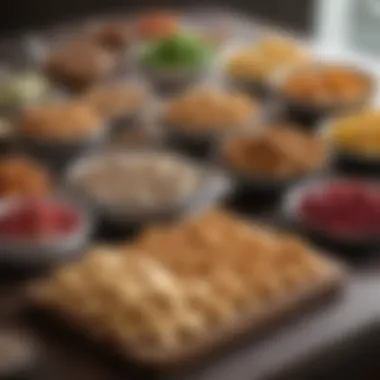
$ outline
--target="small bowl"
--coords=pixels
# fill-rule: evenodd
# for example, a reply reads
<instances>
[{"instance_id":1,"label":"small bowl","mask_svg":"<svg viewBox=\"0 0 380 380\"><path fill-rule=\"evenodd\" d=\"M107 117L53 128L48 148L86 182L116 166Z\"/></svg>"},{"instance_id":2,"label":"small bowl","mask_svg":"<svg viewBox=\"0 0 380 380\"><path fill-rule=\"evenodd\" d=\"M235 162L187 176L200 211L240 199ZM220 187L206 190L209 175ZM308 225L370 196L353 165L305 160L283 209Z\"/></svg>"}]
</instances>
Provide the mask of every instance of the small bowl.
<instances>
[{"instance_id":1,"label":"small bowl","mask_svg":"<svg viewBox=\"0 0 380 380\"><path fill-rule=\"evenodd\" d=\"M210 56L204 56L202 60L192 65L183 65L179 66L167 65L161 66L153 65L146 61L146 49L150 43L149 41L147 46L143 43L136 46L133 52L135 62L142 75L149 81L155 91L162 95L168 95L180 92L202 80L204 77L208 76L208 72L215 60L216 52L210 53Z\"/></svg>"},{"instance_id":2,"label":"small bowl","mask_svg":"<svg viewBox=\"0 0 380 380\"><path fill-rule=\"evenodd\" d=\"M244 209L251 208L255 211L262 207L273 207L281 198L288 189L306 178L314 176L321 172L325 168L329 161L329 155L326 151L321 158L321 162L309 171L304 171L288 176L263 175L246 173L233 168L225 158L224 149L229 141L228 137L227 139L221 141L214 153L213 162L223 169L234 182L236 189L230 201L233 206ZM262 131L271 128L271 124L264 124L262 130L258 130L256 134L251 133L238 135L238 139L245 139L260 138ZM295 129L295 126L291 125L292 129Z\"/></svg>"},{"instance_id":3,"label":"small bowl","mask_svg":"<svg viewBox=\"0 0 380 380\"><path fill-rule=\"evenodd\" d=\"M229 168L219 155L216 160L222 168L226 171L233 182L235 187L234 193L232 193L228 203L232 207L247 212L252 212L261 211L269 208L272 209L281 199L284 194L293 186L306 178L312 176L315 172L292 177L282 178L255 176L241 173Z\"/></svg>"},{"instance_id":4,"label":"small bowl","mask_svg":"<svg viewBox=\"0 0 380 380\"><path fill-rule=\"evenodd\" d=\"M205 159L209 159L222 138L222 134L216 132L192 133L191 131L187 131L182 128L169 124L165 124L163 128L164 139L166 144L172 149L193 158Z\"/></svg>"},{"instance_id":5,"label":"small bowl","mask_svg":"<svg viewBox=\"0 0 380 380\"><path fill-rule=\"evenodd\" d=\"M204 65L185 68L155 68L142 63L141 68L143 74L151 84L155 91L161 94L165 95L177 93L182 91L202 80L202 78L206 75L208 66Z\"/></svg>"},{"instance_id":6,"label":"small bowl","mask_svg":"<svg viewBox=\"0 0 380 380\"><path fill-rule=\"evenodd\" d=\"M364 253L374 252L380 248L380 238L375 236L353 236L332 234L309 225L300 219L299 214L299 209L301 201L306 194L310 192L326 186L328 179L312 179L299 184L290 190L283 199L281 210L281 217L285 223L296 229L315 243L329 250L356 255Z\"/></svg>"},{"instance_id":7,"label":"small bowl","mask_svg":"<svg viewBox=\"0 0 380 380\"><path fill-rule=\"evenodd\" d=\"M9 87L14 89L14 86L24 86L21 88L17 87L17 95L13 94L13 99L0 99L0 115L9 118L11 118L24 108L31 106L45 103L51 99L58 97L58 94L50 84L43 74L37 70L27 70L2 68L0 72L0 87L13 84L13 87ZM24 85L29 85L26 89ZM9 95L12 96L12 90Z\"/></svg>"},{"instance_id":8,"label":"small bowl","mask_svg":"<svg viewBox=\"0 0 380 380\"><path fill-rule=\"evenodd\" d=\"M162 133L165 144L176 151L183 153L193 158L200 159L208 159L213 158L221 142L226 138L233 135L251 131L258 128L265 117L264 111L259 104L260 108L239 125L227 128L212 130L209 128L201 128L197 131L192 131L191 128L184 128L165 121L162 116L158 116L162 121Z\"/></svg>"},{"instance_id":9,"label":"small bowl","mask_svg":"<svg viewBox=\"0 0 380 380\"><path fill-rule=\"evenodd\" d=\"M332 155L332 162L335 168L340 172L344 173L348 175L368 177L377 177L380 170L380 155L376 157L360 156L359 154L355 154L342 150L337 149L335 148Z\"/></svg>"},{"instance_id":10,"label":"small bowl","mask_svg":"<svg viewBox=\"0 0 380 380\"><path fill-rule=\"evenodd\" d=\"M243 92L247 93L256 98L263 99L263 100L270 99L273 94L272 89L265 80L256 79L252 79L252 80L240 78L229 76L227 76L227 82L231 87Z\"/></svg>"},{"instance_id":11,"label":"small bowl","mask_svg":"<svg viewBox=\"0 0 380 380\"><path fill-rule=\"evenodd\" d=\"M246 123L243 124L239 127L225 128L224 130L216 131L207 131L207 127L204 132L195 132L167 123L164 124L163 129L164 138L166 143L170 148L190 156L190 157L202 159L212 159L220 144L223 140L230 136L254 129L260 124L258 119L262 116L258 116L256 122Z\"/></svg>"},{"instance_id":12,"label":"small bowl","mask_svg":"<svg viewBox=\"0 0 380 380\"><path fill-rule=\"evenodd\" d=\"M111 133L119 133L130 129L138 125L140 120L152 103L152 99L151 88L140 80L133 80L129 79L123 80L119 78L103 85L97 86L89 90L83 94L80 100L91 107L103 117L106 122L108 128ZM137 98L131 99L132 94Z\"/></svg>"},{"instance_id":13,"label":"small bowl","mask_svg":"<svg viewBox=\"0 0 380 380\"><path fill-rule=\"evenodd\" d=\"M75 231L65 235L51 238L41 241L34 241L29 239L13 238L0 238L0 262L14 267L31 268L36 268L54 266L66 261L78 258L84 251L91 237L93 226L93 218L87 210L75 202L58 198L59 199L52 199L77 210L79 221L77 228ZM0 219L16 204L23 201L23 199L7 199L0 202Z\"/></svg>"},{"instance_id":14,"label":"small bowl","mask_svg":"<svg viewBox=\"0 0 380 380\"><path fill-rule=\"evenodd\" d=\"M272 178L251 177L242 175L238 173L232 173L230 170L229 173L235 181L236 190L231 201L233 205L238 208L249 208L255 210L267 207L272 207L280 201L282 196L293 186L305 178L305 176L278 179Z\"/></svg>"},{"instance_id":15,"label":"small bowl","mask_svg":"<svg viewBox=\"0 0 380 380\"><path fill-rule=\"evenodd\" d=\"M135 83L131 81L127 81L125 85L127 87L136 85L137 88L140 88L143 93L143 99L139 105L135 109L111 118L108 121L109 127L112 133L118 134L118 133L138 127L140 125L140 121L144 118L144 113L147 113L147 109L149 110L151 106L152 102L151 88L147 85L144 85L140 82ZM120 78L116 83L120 83Z\"/></svg>"},{"instance_id":16,"label":"small bowl","mask_svg":"<svg viewBox=\"0 0 380 380\"><path fill-rule=\"evenodd\" d=\"M117 134L129 129L133 128L139 125L140 116L140 112L133 112L133 113L121 116L115 117L109 120L109 124L111 131L111 133L115 133Z\"/></svg>"},{"instance_id":17,"label":"small bowl","mask_svg":"<svg viewBox=\"0 0 380 380\"><path fill-rule=\"evenodd\" d=\"M11 155L17 151L17 147L16 143L17 141L13 126L10 120L0 118L0 157L6 157L10 155Z\"/></svg>"},{"instance_id":18,"label":"small bowl","mask_svg":"<svg viewBox=\"0 0 380 380\"><path fill-rule=\"evenodd\" d=\"M375 81L372 75L365 71L357 67L337 63L329 64L327 62L326 66L346 67L350 69L368 83L368 91L363 96L352 102L346 103L340 103L325 105L319 105L301 101L290 97L286 94L282 92L281 87L288 76L297 70L297 67L289 68L275 75L271 80L271 84L273 91L281 105L285 119L301 126L308 131L316 131L324 119L361 109L371 102L375 89ZM323 66L326 64L315 64Z\"/></svg>"},{"instance_id":19,"label":"small bowl","mask_svg":"<svg viewBox=\"0 0 380 380\"><path fill-rule=\"evenodd\" d=\"M333 139L329 137L329 132L331 129L331 121L320 127L320 132L330 146L332 163L335 169L342 173L356 177L360 176L367 177L376 177L380 171L380 154L377 156L360 155L360 153L351 152L340 147L334 143Z\"/></svg>"},{"instance_id":20,"label":"small bowl","mask_svg":"<svg viewBox=\"0 0 380 380\"><path fill-rule=\"evenodd\" d=\"M126 207L122 209L108 206L91 197L76 185L76 179L82 173L86 171L96 157L96 154L79 160L72 165L67 172L66 179L66 187L68 192L96 212L100 220L101 227L114 232L116 236L124 237L132 232L134 234L139 231L148 224L164 223L170 222L194 212L198 212L217 203L225 197L231 190L231 183L228 178L224 174L212 167L208 167L200 166L201 183L198 188L194 190L193 194L187 198L174 203L171 207L167 208L158 207L153 210L142 213L133 212ZM193 166L198 164L195 162L189 161ZM146 150L137 149L138 153ZM173 153L172 157L177 157ZM183 156L178 158L183 160Z\"/></svg>"},{"instance_id":21,"label":"small bowl","mask_svg":"<svg viewBox=\"0 0 380 380\"><path fill-rule=\"evenodd\" d=\"M53 171L61 172L61 171L66 169L67 165L75 159L84 154L89 153L98 148L102 144L105 139L106 133L106 127L102 127L99 131L86 139L66 141L68 140L59 141L45 140L24 136L19 136L20 144L24 152L45 165Z\"/></svg>"}]
</instances>

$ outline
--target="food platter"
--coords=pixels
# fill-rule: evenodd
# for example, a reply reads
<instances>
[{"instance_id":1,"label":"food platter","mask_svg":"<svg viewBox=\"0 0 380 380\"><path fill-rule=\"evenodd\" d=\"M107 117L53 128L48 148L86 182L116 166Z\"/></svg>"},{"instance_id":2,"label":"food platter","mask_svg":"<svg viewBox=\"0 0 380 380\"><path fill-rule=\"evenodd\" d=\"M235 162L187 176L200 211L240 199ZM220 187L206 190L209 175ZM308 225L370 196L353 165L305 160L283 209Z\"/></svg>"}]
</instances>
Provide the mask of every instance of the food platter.
<instances>
[{"instance_id":1,"label":"food platter","mask_svg":"<svg viewBox=\"0 0 380 380\"><path fill-rule=\"evenodd\" d=\"M244 327L240 328L235 326L231 328L231 331L223 331L220 338L215 338L206 339L211 343L205 344L206 349L212 351L220 345L228 345L231 338L240 331L243 335L251 331L266 329L266 325L275 325L281 322L282 317L289 311L297 313L301 311L304 301L312 301L318 299L328 293L333 293L336 289L340 287L343 278L341 275L341 268L337 271L333 270L331 276L327 276L320 284L304 295L295 296L294 301L285 301L279 305L273 307L273 309L262 314L257 323L252 324L252 320L256 319L249 316L248 321L244 321L240 324ZM196 354L180 355L167 355L145 354L140 352L137 356L130 355L137 361L143 362L147 364L168 364L176 362L189 361L193 357L200 356ZM134 131L140 128L141 124L150 123L162 134L165 132L159 126L155 117L158 113L154 111L161 102L160 94L154 91L152 98L155 98L145 106L146 111L139 121L135 124L133 128L126 128L132 131L121 131L124 133ZM211 70L214 73L209 77L207 77L203 85L214 86L219 89L220 93L224 91L228 92L232 89L223 81L223 71ZM202 202L197 211L201 214L203 209L218 207L223 206L223 200L221 195L215 196L215 192L213 196L208 196L206 201ZM219 67L223 67L222 61L228 56L230 48L229 43L226 42L224 47L225 51L221 51L218 55L218 59L213 68ZM165 144L164 139L155 147L154 140L148 139L144 146L150 150L167 149ZM129 74L134 81L137 78L142 81L147 80L149 85L149 79L145 77L143 73L139 72L138 75L132 68ZM191 214L186 213L178 213L171 221L174 226L184 218ZM140 229L143 233L147 226L151 226L159 228L156 224L148 220L145 224L139 221ZM340 267L339 260L332 259L332 268ZM275 187L278 182L278 178L274 177L267 183L273 183ZM186 210L192 210L192 208L197 208L196 203L191 205L187 205ZM66 93L62 99L68 98L72 99L75 95ZM75 160L68 162L68 169L72 168ZM210 161L204 160L200 165L209 165ZM93 151L92 154L97 154L104 150L102 149ZM237 42L232 38L230 39L231 46ZM260 180L254 177L252 182L258 181L260 186ZM270 317L273 313L277 316L272 319ZM183 153L181 149L177 149L177 153ZM280 195L284 195L284 190L280 190ZM253 30L257 28L252 28L252 35L256 35ZM269 128L270 126L263 124L261 126ZM113 138L118 141L118 137L114 135ZM60 176L59 182L65 179ZM110 149L105 142L104 147ZM255 219L255 214L249 217ZM96 239L89 244L95 244ZM129 147L124 149L130 151ZM132 63L130 67L135 66ZM210 163L214 165L215 161ZM215 173L218 173L215 167ZM61 190L66 189L64 186ZM197 27L193 27L195 31ZM188 352L185 348L184 352ZM189 352L193 352L189 348ZM260 41L260 36L257 40ZM129 124L128 120L124 119ZM268 102L272 105L271 101ZM83 157L86 158L87 154ZM41 42L43 40L42 35ZM272 113L271 117L274 117ZM203 352L201 348L200 352ZM220 100L222 105L222 100Z\"/></svg>"}]
</instances>

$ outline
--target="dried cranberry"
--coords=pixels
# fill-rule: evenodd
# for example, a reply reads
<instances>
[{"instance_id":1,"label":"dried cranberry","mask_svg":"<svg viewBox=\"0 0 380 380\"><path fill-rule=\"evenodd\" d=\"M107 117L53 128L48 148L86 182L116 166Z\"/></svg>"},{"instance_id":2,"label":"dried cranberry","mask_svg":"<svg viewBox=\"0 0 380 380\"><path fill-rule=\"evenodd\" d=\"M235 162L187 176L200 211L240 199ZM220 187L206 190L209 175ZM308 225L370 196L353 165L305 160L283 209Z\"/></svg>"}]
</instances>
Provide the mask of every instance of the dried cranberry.
<instances>
[{"instance_id":1,"label":"dried cranberry","mask_svg":"<svg viewBox=\"0 0 380 380\"><path fill-rule=\"evenodd\" d=\"M79 221L77 212L64 205L57 203L34 200L25 201L9 211L7 215L0 221L0 234L4 237L15 237L19 236L25 238L40 238L52 236L63 235L72 232L77 226Z\"/></svg>"},{"instance_id":2,"label":"dried cranberry","mask_svg":"<svg viewBox=\"0 0 380 380\"><path fill-rule=\"evenodd\" d=\"M312 225L317 228L336 234L343 235L362 235L376 234L380 232L380 191L372 186L364 183L343 181L345 182L334 182L327 186L323 189L316 193L305 195L301 202L300 211L302 219L307 223Z\"/></svg>"}]
</instances>

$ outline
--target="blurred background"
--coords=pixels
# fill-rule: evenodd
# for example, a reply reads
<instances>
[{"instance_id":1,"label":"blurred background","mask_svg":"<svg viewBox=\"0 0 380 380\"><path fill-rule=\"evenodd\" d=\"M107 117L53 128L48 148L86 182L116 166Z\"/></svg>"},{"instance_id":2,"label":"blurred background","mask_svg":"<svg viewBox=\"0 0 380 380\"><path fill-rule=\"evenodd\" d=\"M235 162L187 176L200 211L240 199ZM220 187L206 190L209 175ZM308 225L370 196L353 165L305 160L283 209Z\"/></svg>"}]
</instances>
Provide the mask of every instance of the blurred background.
<instances>
[{"instance_id":1,"label":"blurred background","mask_svg":"<svg viewBox=\"0 0 380 380\"><path fill-rule=\"evenodd\" d=\"M127 9L135 9L143 7L181 7L205 5L205 1L193 0L165 0L158 3L154 0L131 0L127 1L121 0L68 0L62 1L40 0L2 0L0 6L0 29L3 34L19 30L33 28L79 18L91 14L114 10L122 8ZM232 8L251 13L268 20L305 32L310 32L312 27L312 13L313 7L318 0L289 0L285 1L273 0L262 1L258 0L220 0L207 2L210 7L215 6Z\"/></svg>"}]
</instances>

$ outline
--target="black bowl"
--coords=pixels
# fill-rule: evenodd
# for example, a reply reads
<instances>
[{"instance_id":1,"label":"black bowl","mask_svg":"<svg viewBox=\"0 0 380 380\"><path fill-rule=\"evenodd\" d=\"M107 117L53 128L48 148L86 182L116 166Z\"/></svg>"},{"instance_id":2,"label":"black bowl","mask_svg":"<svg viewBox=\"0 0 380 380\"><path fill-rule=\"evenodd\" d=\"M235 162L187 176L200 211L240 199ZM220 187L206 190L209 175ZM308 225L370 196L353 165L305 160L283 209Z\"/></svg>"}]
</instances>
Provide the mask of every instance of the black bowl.
<instances>
[{"instance_id":1,"label":"black bowl","mask_svg":"<svg viewBox=\"0 0 380 380\"><path fill-rule=\"evenodd\" d=\"M229 205L241 211L251 213L262 212L267 210L269 211L275 208L281 200L283 196L288 190L290 188L302 180L305 177L277 178L271 178L248 176L243 175L234 171L228 170L228 174L233 181L235 187L235 191L231 195L229 199Z\"/></svg>"},{"instance_id":2,"label":"black bowl","mask_svg":"<svg viewBox=\"0 0 380 380\"><path fill-rule=\"evenodd\" d=\"M380 172L380 157L370 157L362 156L343 151L336 148L332 156L332 161L335 168L340 172L357 177L363 176L364 177L372 177L376 178Z\"/></svg>"},{"instance_id":3,"label":"black bowl","mask_svg":"<svg viewBox=\"0 0 380 380\"><path fill-rule=\"evenodd\" d=\"M380 237L376 236L359 236L337 235L314 227L301 220L299 214L300 203L303 198L308 192L321 187L325 187L328 180L315 179L307 181L296 186L289 191L283 199L281 209L281 218L285 224L298 231L316 244L322 247L335 252L348 254L356 257L362 254L372 253L380 249Z\"/></svg>"},{"instance_id":4,"label":"black bowl","mask_svg":"<svg viewBox=\"0 0 380 380\"><path fill-rule=\"evenodd\" d=\"M345 64L340 65L335 63L331 64L318 64L315 66L331 66L352 68L352 71L356 73L364 79L368 84L368 91L361 97L354 101L346 103L327 104L325 105L308 102L293 98L282 92L281 85L287 77L298 68L294 67L284 71L276 75L271 81L271 85L276 97L282 108L283 118L288 121L302 126L306 130L312 132L316 131L325 119L356 111L361 109L368 105L372 100L373 95L375 91L375 81L372 75L361 69Z\"/></svg>"},{"instance_id":5,"label":"black bowl","mask_svg":"<svg viewBox=\"0 0 380 380\"><path fill-rule=\"evenodd\" d=\"M125 115L121 115L116 117L114 117L109 120L109 124L110 132L113 134L118 134L123 132L134 128L139 125L140 116L140 112L133 112L135 113Z\"/></svg>"},{"instance_id":6,"label":"black bowl","mask_svg":"<svg viewBox=\"0 0 380 380\"><path fill-rule=\"evenodd\" d=\"M171 149L188 155L193 158L214 160L215 155L218 150L220 145L227 137L252 131L254 128L258 128L265 116L265 110L261 109L257 115L253 115L240 125L212 130L208 128L202 128L198 131L194 131L189 128L187 129L181 126L168 123L163 120L162 129L164 141Z\"/></svg>"},{"instance_id":7,"label":"black bowl","mask_svg":"<svg viewBox=\"0 0 380 380\"><path fill-rule=\"evenodd\" d=\"M164 141L169 148L193 158L198 159L210 159L218 144L221 137L219 133L193 133L190 131L183 130L183 128L167 124L163 127Z\"/></svg>"},{"instance_id":8,"label":"black bowl","mask_svg":"<svg viewBox=\"0 0 380 380\"><path fill-rule=\"evenodd\" d=\"M51 171L60 173L65 170L70 163L81 155L89 153L100 147L106 137L105 128L101 128L103 129L98 133L85 139L68 141L60 141L42 140L21 136L19 140L20 148L28 155L32 157L51 170Z\"/></svg>"},{"instance_id":9,"label":"black bowl","mask_svg":"<svg viewBox=\"0 0 380 380\"><path fill-rule=\"evenodd\" d=\"M227 78L227 82L230 87L237 89L237 90L250 95L256 99L265 100L269 100L273 95L273 90L265 80L261 80L259 79L255 80L251 80L234 77L230 76Z\"/></svg>"},{"instance_id":10,"label":"black bowl","mask_svg":"<svg viewBox=\"0 0 380 380\"><path fill-rule=\"evenodd\" d=\"M334 118L320 127L320 134L327 142L330 148L331 154L330 154L332 166L338 171L336 172L355 177L371 177L376 178L380 170L380 156L368 155L358 153L339 147L339 144L334 143L334 139L331 135L331 130L334 124Z\"/></svg>"},{"instance_id":11,"label":"black bowl","mask_svg":"<svg viewBox=\"0 0 380 380\"><path fill-rule=\"evenodd\" d=\"M13 135L9 135L5 136L1 136L0 139L0 157L6 157L17 153L19 148L18 146L16 137Z\"/></svg>"},{"instance_id":12,"label":"black bowl","mask_svg":"<svg viewBox=\"0 0 380 380\"><path fill-rule=\"evenodd\" d=\"M332 117L360 110L369 104L370 100L370 96L345 106L340 105L325 107L320 107L309 104L298 102L292 99L280 95L278 99L282 109L282 118L288 122L293 123L299 126L303 129L309 132L313 132L318 131L320 124L325 120Z\"/></svg>"},{"instance_id":13,"label":"black bowl","mask_svg":"<svg viewBox=\"0 0 380 380\"><path fill-rule=\"evenodd\" d=\"M233 182L235 191L231 195L229 201L229 205L242 211L251 211L255 212L273 208L280 201L282 197L291 187L309 177L318 174L322 167L317 168L311 172L300 173L296 175L284 177L274 176L267 176L244 173L231 167L223 156L223 148L227 140L222 140L218 145L214 152L213 161L216 165L224 170ZM246 138L251 138L253 134L248 134Z\"/></svg>"}]
</instances>

